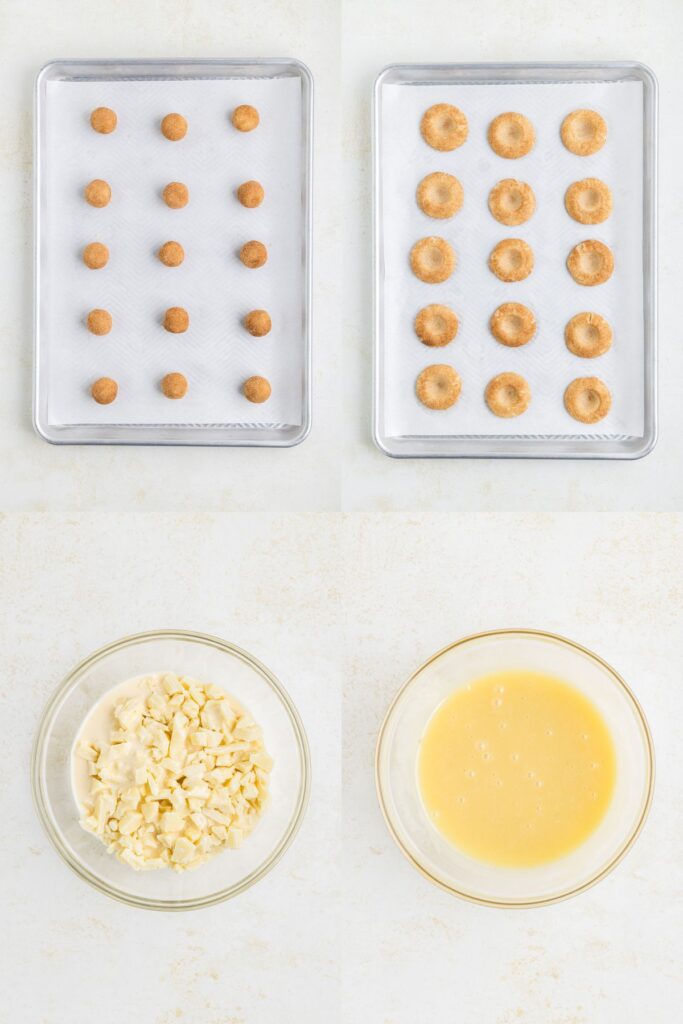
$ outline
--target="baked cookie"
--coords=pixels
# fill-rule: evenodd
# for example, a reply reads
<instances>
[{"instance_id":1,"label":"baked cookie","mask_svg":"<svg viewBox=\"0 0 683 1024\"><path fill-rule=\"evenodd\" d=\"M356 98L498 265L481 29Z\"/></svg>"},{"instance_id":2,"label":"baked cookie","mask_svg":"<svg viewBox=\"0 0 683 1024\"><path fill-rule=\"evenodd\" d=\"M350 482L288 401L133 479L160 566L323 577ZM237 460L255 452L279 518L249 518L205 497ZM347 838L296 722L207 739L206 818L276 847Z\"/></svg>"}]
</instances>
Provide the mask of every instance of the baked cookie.
<instances>
[{"instance_id":1,"label":"baked cookie","mask_svg":"<svg viewBox=\"0 0 683 1024\"><path fill-rule=\"evenodd\" d=\"M244 382L242 389L244 395L250 402L258 404L262 403L268 400L271 395L272 391L270 383L266 378L259 376L252 376Z\"/></svg>"},{"instance_id":2,"label":"baked cookie","mask_svg":"<svg viewBox=\"0 0 683 1024\"><path fill-rule=\"evenodd\" d=\"M270 316L266 310L257 309L248 313L244 319L244 325L247 331L253 336L258 337L262 337L268 334L272 327L272 322Z\"/></svg>"},{"instance_id":3,"label":"baked cookie","mask_svg":"<svg viewBox=\"0 0 683 1024\"><path fill-rule=\"evenodd\" d=\"M611 406L611 394L605 383L599 379L594 377L576 378L570 383L564 394L564 402L567 412L575 419L581 422L589 424L595 423L603 419L609 413Z\"/></svg>"},{"instance_id":4,"label":"baked cookie","mask_svg":"<svg viewBox=\"0 0 683 1024\"><path fill-rule=\"evenodd\" d=\"M577 283L587 286L593 286L606 282L612 275L614 268L614 257L608 246L596 240L587 240L576 245L571 251L567 259L567 266L571 275Z\"/></svg>"},{"instance_id":5,"label":"baked cookie","mask_svg":"<svg viewBox=\"0 0 683 1024\"><path fill-rule=\"evenodd\" d=\"M165 188L162 194L163 200L169 208L178 209L185 207L189 201L189 191L186 185L180 182L171 182Z\"/></svg>"},{"instance_id":6,"label":"baked cookie","mask_svg":"<svg viewBox=\"0 0 683 1024\"><path fill-rule=\"evenodd\" d=\"M422 239L415 243L410 254L410 263L414 274L421 280L428 283L442 283L450 277L456 267L456 258L454 250L448 242L441 237L431 236Z\"/></svg>"},{"instance_id":7,"label":"baked cookie","mask_svg":"<svg viewBox=\"0 0 683 1024\"><path fill-rule=\"evenodd\" d=\"M189 314L183 307L171 307L166 310L163 322L163 326L168 332L176 334L186 332L189 326Z\"/></svg>"},{"instance_id":8,"label":"baked cookie","mask_svg":"<svg viewBox=\"0 0 683 1024\"><path fill-rule=\"evenodd\" d=\"M456 403L461 393L461 380L459 375L452 366L444 364L434 364L425 368L418 376L415 386L416 395L421 403L430 409L439 410L448 409Z\"/></svg>"},{"instance_id":9,"label":"baked cookie","mask_svg":"<svg viewBox=\"0 0 683 1024\"><path fill-rule=\"evenodd\" d=\"M536 319L532 311L527 307L519 303L510 302L502 304L495 310L490 319L490 328L493 335L500 343L508 347L520 347L528 343L534 336L536 332Z\"/></svg>"},{"instance_id":10,"label":"baked cookie","mask_svg":"<svg viewBox=\"0 0 683 1024\"><path fill-rule=\"evenodd\" d=\"M111 331L112 325L112 316L107 310L101 309L94 309L89 312L86 323L88 330L95 335L102 336L107 334Z\"/></svg>"},{"instance_id":11,"label":"baked cookie","mask_svg":"<svg viewBox=\"0 0 683 1024\"><path fill-rule=\"evenodd\" d=\"M186 394L188 390L188 382L184 375L178 372L172 372L164 376L161 382L161 389L163 393L167 398L175 400L183 398Z\"/></svg>"},{"instance_id":12,"label":"baked cookie","mask_svg":"<svg viewBox=\"0 0 683 1024\"><path fill-rule=\"evenodd\" d=\"M237 190L237 198L242 205L247 208L254 208L259 206L262 202L264 198L264 190L262 186L258 181L251 180L241 184Z\"/></svg>"},{"instance_id":13,"label":"baked cookie","mask_svg":"<svg viewBox=\"0 0 683 1024\"><path fill-rule=\"evenodd\" d=\"M534 266L534 258L533 251L527 243L520 239L505 239L496 245L490 255L488 263L490 269L501 281L512 282L521 281L532 273Z\"/></svg>"},{"instance_id":14,"label":"baked cookie","mask_svg":"<svg viewBox=\"0 0 683 1024\"><path fill-rule=\"evenodd\" d=\"M533 190L527 183L514 179L503 179L494 186L489 195L488 204L490 212L497 221L507 226L517 226L528 221L535 211L536 204Z\"/></svg>"},{"instance_id":15,"label":"baked cookie","mask_svg":"<svg viewBox=\"0 0 683 1024\"><path fill-rule=\"evenodd\" d=\"M510 372L504 372L493 378L486 387L485 394L485 400L488 407L493 414L502 418L512 418L520 415L526 411L531 401L531 391L528 383L521 375Z\"/></svg>"},{"instance_id":16,"label":"baked cookie","mask_svg":"<svg viewBox=\"0 0 683 1024\"><path fill-rule=\"evenodd\" d=\"M177 113L169 113L163 119L161 123L161 132L169 141L178 141L185 137L188 127L186 119L181 115Z\"/></svg>"},{"instance_id":17,"label":"baked cookie","mask_svg":"<svg viewBox=\"0 0 683 1024\"><path fill-rule=\"evenodd\" d=\"M177 267L182 263L185 257L184 251L182 245L175 241L169 241L163 244L158 252L158 259L165 265L171 267Z\"/></svg>"},{"instance_id":18,"label":"baked cookie","mask_svg":"<svg viewBox=\"0 0 683 1024\"><path fill-rule=\"evenodd\" d=\"M432 106L425 112L421 120L420 129L424 141L432 147L442 152L451 151L459 147L466 141L468 134L468 125L467 116L458 108L448 103L440 103Z\"/></svg>"},{"instance_id":19,"label":"baked cookie","mask_svg":"<svg viewBox=\"0 0 683 1024\"><path fill-rule=\"evenodd\" d=\"M265 245L259 241L249 241L243 245L239 253L239 258L246 267L253 269L262 267L267 261L268 255L267 250Z\"/></svg>"},{"instance_id":20,"label":"baked cookie","mask_svg":"<svg viewBox=\"0 0 683 1024\"><path fill-rule=\"evenodd\" d=\"M602 148L607 138L607 125L603 117L593 110L583 109L578 109L566 116L562 123L561 130L562 141L566 148L577 155L583 156L592 155Z\"/></svg>"},{"instance_id":21,"label":"baked cookie","mask_svg":"<svg viewBox=\"0 0 683 1024\"><path fill-rule=\"evenodd\" d=\"M109 251L106 245L98 242L94 242L85 246L82 256L83 261L88 268L93 269L101 269L107 264L109 257Z\"/></svg>"},{"instance_id":22,"label":"baked cookie","mask_svg":"<svg viewBox=\"0 0 683 1024\"><path fill-rule=\"evenodd\" d=\"M418 186L416 196L418 205L425 214L433 218L446 219L455 215L462 208L463 198L463 189L458 179L451 175L443 172L433 172L422 179Z\"/></svg>"},{"instance_id":23,"label":"baked cookie","mask_svg":"<svg viewBox=\"0 0 683 1024\"><path fill-rule=\"evenodd\" d=\"M524 115L514 112L507 112L497 116L489 125L487 136L489 144L496 154L507 159L515 159L528 155L535 143L535 130L532 124Z\"/></svg>"},{"instance_id":24,"label":"baked cookie","mask_svg":"<svg viewBox=\"0 0 683 1024\"><path fill-rule=\"evenodd\" d=\"M111 188L105 180L101 179L94 179L84 188L84 196L87 202L92 206L98 208L102 208L107 206L111 199Z\"/></svg>"},{"instance_id":25,"label":"baked cookie","mask_svg":"<svg viewBox=\"0 0 683 1024\"><path fill-rule=\"evenodd\" d=\"M583 312L572 317L565 327L565 340L567 348L574 354L583 358L594 358L604 354L611 348L613 336L612 330L608 322L600 314L589 312Z\"/></svg>"},{"instance_id":26,"label":"baked cookie","mask_svg":"<svg viewBox=\"0 0 683 1024\"><path fill-rule=\"evenodd\" d=\"M95 381L91 387L91 395L95 402L102 405L109 404L116 399L118 391L118 386L116 381L111 378L104 377Z\"/></svg>"},{"instance_id":27,"label":"baked cookie","mask_svg":"<svg viewBox=\"0 0 683 1024\"><path fill-rule=\"evenodd\" d=\"M90 120L91 127L97 132L103 134L108 134L114 131L117 125L117 115L112 109L104 107L98 107L91 113Z\"/></svg>"},{"instance_id":28,"label":"baked cookie","mask_svg":"<svg viewBox=\"0 0 683 1024\"><path fill-rule=\"evenodd\" d=\"M418 338L426 345L432 347L441 347L450 343L456 337L459 325L457 316L447 305L433 304L427 306L420 310L415 319L414 326Z\"/></svg>"},{"instance_id":29,"label":"baked cookie","mask_svg":"<svg viewBox=\"0 0 683 1024\"><path fill-rule=\"evenodd\" d=\"M234 127L241 132L248 132L253 130L260 124L260 117L257 109L249 105L239 105L233 112L231 120Z\"/></svg>"},{"instance_id":30,"label":"baked cookie","mask_svg":"<svg viewBox=\"0 0 683 1024\"><path fill-rule=\"evenodd\" d=\"M608 186L600 180L595 178L587 178L570 185L565 194L565 206L568 213L573 219L582 224L594 225L605 221L610 215L612 211L612 195Z\"/></svg>"}]
</instances>

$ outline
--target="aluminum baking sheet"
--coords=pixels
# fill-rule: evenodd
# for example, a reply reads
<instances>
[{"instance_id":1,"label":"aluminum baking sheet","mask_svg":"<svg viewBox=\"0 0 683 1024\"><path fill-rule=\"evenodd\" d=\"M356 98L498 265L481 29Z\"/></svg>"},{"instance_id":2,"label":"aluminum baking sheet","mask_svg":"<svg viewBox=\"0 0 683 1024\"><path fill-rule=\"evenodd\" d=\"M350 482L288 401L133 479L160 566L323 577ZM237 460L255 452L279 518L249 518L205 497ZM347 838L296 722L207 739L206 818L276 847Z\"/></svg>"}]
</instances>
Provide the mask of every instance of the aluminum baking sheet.
<instances>
[{"instance_id":1,"label":"aluminum baking sheet","mask_svg":"<svg viewBox=\"0 0 683 1024\"><path fill-rule=\"evenodd\" d=\"M638 63L617 62L605 64L462 65L390 66L377 77L374 109L375 205L375 441L392 456L496 456L638 458L651 450L656 440L655 351L655 181L656 83L651 71ZM437 102L450 102L464 110L470 123L467 143L452 152L438 153L422 140L418 125L425 109ZM604 179L613 191L614 211L605 223L589 227L573 221L564 209L564 194L569 184L586 176ZM614 344L607 354L590 360L574 357L564 345L564 326L573 314L584 311L602 312L614 330ZM499 158L488 145L485 132L492 118L508 109L522 112L535 124L537 141L529 155L515 160ZM431 234L444 236L455 248L459 262L452 277L441 286L422 283L411 273L408 256L414 241ZM563 392L571 380L580 376L600 376L609 386L614 400L609 415L597 425L574 422L563 407ZM439 170L454 174L464 186L463 210L447 222L427 217L417 206L414 189L425 174ZM512 228L497 223L487 208L489 189L506 176L530 183L538 200L535 214L526 224ZM560 124L568 112L583 106L601 111L609 126L606 145L595 155L581 158L565 149L560 138ZM462 377L462 396L452 409L437 412L421 406L414 393L414 380L424 367L436 361L452 364ZM573 282L564 263L574 244L593 237L609 245L615 256L615 272L606 284L588 288ZM491 376L506 371L520 372L530 383L533 402L521 417L508 421L492 415L482 397ZM498 304L515 301L532 307L539 323L535 339L519 349L508 349L494 341L487 320ZM535 271L523 282L502 283L488 270L487 258L494 245L505 237L522 237L535 253ZM457 338L446 348L430 349L421 344L412 329L416 312L434 301L451 306L461 322Z\"/></svg>"},{"instance_id":2,"label":"aluminum baking sheet","mask_svg":"<svg viewBox=\"0 0 683 1024\"><path fill-rule=\"evenodd\" d=\"M65 61L48 64L38 76L36 94L36 316L35 425L41 435L55 443L134 443L292 446L307 436L310 419L311 155L312 81L308 69L295 60L203 61ZM94 209L83 200L83 186L93 178L105 178L112 187L112 200L106 208ZM269 378L273 392L267 403L256 405L245 400L240 385L252 374ZM261 120L256 131L241 134L230 125L231 110L245 102L258 108ZM243 266L236 253L251 238L267 244L268 263L254 271ZM171 143L159 132L160 119L173 110L184 114L189 126L185 139ZM188 394L180 401L167 400L158 385L165 372L181 371L189 381ZM246 209L236 200L235 189L249 178L262 182L266 198L259 208ZM255 308L267 309L274 325L266 337L253 338L242 325L244 314ZM115 109L119 125L111 135L98 135L89 126L90 111L100 105ZM117 401L101 407L90 398L90 384L101 375L118 380ZM93 240L108 244L110 261L102 270L87 270L81 259L82 248ZM163 330L163 312L170 306L184 306L190 313L190 330L176 336ZM187 183L191 200L184 209L170 210L160 197L165 185L172 180ZM89 334L84 322L90 308L108 308L115 324L103 338ZM186 260L178 268L163 267L155 253L166 240L180 241Z\"/></svg>"}]
</instances>

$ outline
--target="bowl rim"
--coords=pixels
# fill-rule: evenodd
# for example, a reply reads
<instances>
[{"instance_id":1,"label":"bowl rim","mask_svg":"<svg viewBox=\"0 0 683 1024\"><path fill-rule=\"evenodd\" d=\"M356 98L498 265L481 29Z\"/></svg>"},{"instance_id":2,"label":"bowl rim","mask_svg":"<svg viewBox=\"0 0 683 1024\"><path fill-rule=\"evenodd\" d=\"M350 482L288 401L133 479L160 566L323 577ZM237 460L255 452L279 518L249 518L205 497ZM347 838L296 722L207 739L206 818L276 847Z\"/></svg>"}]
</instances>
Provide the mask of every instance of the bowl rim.
<instances>
[{"instance_id":1,"label":"bowl rim","mask_svg":"<svg viewBox=\"0 0 683 1024\"><path fill-rule=\"evenodd\" d=\"M375 786L380 809L389 832L403 855L420 874L445 892L478 905L506 909L524 909L551 905L573 897L592 887L613 871L631 848L644 827L653 799L655 775L655 763L654 746L649 726L643 710L632 690L618 672L607 662L588 648L557 633L531 628L500 628L470 634L443 647L421 664L400 687L392 699L381 723L375 750ZM552 896L535 899L522 898L518 900L485 898L455 887L434 876L405 846L391 819L385 802L380 767L380 761L388 724L401 697L425 668L447 652L471 642L488 638L513 635L536 637L568 646L592 659L606 669L631 704L642 727L647 757L647 772L645 797L638 820L609 862L583 883Z\"/></svg>"},{"instance_id":2,"label":"bowl rim","mask_svg":"<svg viewBox=\"0 0 683 1024\"><path fill-rule=\"evenodd\" d=\"M39 819L54 848L71 870L100 892L122 903L138 908L163 911L180 911L203 908L220 903L245 891L266 875L282 857L299 831L309 802L311 779L310 748L301 718L292 700L280 681L262 662L240 647L213 635L185 629L160 629L131 634L104 645L83 659L62 679L45 706L38 725L31 756L31 785L34 805ZM295 735L299 755L302 780L293 814L278 844L268 858L253 871L235 884L200 898L169 900L132 895L123 889L104 883L73 855L49 809L42 770L47 736L62 703L75 687L83 671L116 650L155 639L178 639L216 648L238 658L257 671L269 685L287 713Z\"/></svg>"}]
</instances>

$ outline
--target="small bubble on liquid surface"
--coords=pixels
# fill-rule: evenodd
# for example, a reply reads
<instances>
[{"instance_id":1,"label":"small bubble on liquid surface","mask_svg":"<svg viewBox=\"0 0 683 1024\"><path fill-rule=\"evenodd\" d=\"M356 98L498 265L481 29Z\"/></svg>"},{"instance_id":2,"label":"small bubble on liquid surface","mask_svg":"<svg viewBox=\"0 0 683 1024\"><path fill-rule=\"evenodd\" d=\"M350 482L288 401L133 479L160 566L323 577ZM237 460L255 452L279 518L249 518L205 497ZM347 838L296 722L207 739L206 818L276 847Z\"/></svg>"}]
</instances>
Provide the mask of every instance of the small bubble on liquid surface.
<instances>
[{"instance_id":1,"label":"small bubble on liquid surface","mask_svg":"<svg viewBox=\"0 0 683 1024\"><path fill-rule=\"evenodd\" d=\"M546 730L546 734L549 738L550 737L554 736L554 731L551 727Z\"/></svg>"},{"instance_id":2,"label":"small bubble on liquid surface","mask_svg":"<svg viewBox=\"0 0 683 1024\"><path fill-rule=\"evenodd\" d=\"M473 769L468 769L465 771L465 775L469 778L475 778L476 776L476 771Z\"/></svg>"},{"instance_id":3,"label":"small bubble on liquid surface","mask_svg":"<svg viewBox=\"0 0 683 1024\"><path fill-rule=\"evenodd\" d=\"M512 761L517 763L520 759L520 754L516 752L513 752L510 756Z\"/></svg>"},{"instance_id":4,"label":"small bubble on liquid surface","mask_svg":"<svg viewBox=\"0 0 683 1024\"><path fill-rule=\"evenodd\" d=\"M481 751L485 751L488 745L485 740L481 740L476 743L476 746L477 750Z\"/></svg>"},{"instance_id":5,"label":"small bubble on liquid surface","mask_svg":"<svg viewBox=\"0 0 683 1024\"><path fill-rule=\"evenodd\" d=\"M537 780L535 784L537 788L542 788L544 784L542 780Z\"/></svg>"},{"instance_id":6,"label":"small bubble on liquid surface","mask_svg":"<svg viewBox=\"0 0 683 1024\"><path fill-rule=\"evenodd\" d=\"M582 741L586 742L590 739L588 733L583 733L582 732L580 737Z\"/></svg>"},{"instance_id":7,"label":"small bubble on liquid surface","mask_svg":"<svg viewBox=\"0 0 683 1024\"><path fill-rule=\"evenodd\" d=\"M499 724L499 728L502 732L503 731L507 730L509 727L509 723L505 721L501 721Z\"/></svg>"},{"instance_id":8,"label":"small bubble on liquid surface","mask_svg":"<svg viewBox=\"0 0 683 1024\"><path fill-rule=\"evenodd\" d=\"M503 699L499 697L497 697L492 701L492 705L494 709L498 709L502 707L503 705Z\"/></svg>"},{"instance_id":9,"label":"small bubble on liquid surface","mask_svg":"<svg viewBox=\"0 0 683 1024\"><path fill-rule=\"evenodd\" d=\"M527 777L530 779L534 779L536 775L535 771L531 770L530 769L527 773Z\"/></svg>"}]
</instances>

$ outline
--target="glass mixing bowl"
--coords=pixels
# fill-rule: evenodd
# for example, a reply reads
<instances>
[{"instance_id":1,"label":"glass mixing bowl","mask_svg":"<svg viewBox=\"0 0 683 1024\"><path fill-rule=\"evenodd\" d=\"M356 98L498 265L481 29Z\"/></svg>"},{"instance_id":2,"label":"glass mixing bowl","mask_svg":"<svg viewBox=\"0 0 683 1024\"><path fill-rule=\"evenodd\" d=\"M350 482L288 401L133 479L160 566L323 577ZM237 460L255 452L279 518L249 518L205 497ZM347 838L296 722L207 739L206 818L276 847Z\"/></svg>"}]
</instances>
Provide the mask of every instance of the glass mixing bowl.
<instances>
[{"instance_id":1,"label":"glass mixing bowl","mask_svg":"<svg viewBox=\"0 0 683 1024\"><path fill-rule=\"evenodd\" d=\"M208 906L237 895L264 876L278 861L295 836L305 812L309 791L310 769L308 744L299 715L281 684L266 667L240 648L211 636L179 630L167 630L133 635L101 648L74 668L60 685L43 713L34 747L32 767L33 793L39 816L57 852L79 876L105 894L130 905L158 910L183 910ZM270 788L271 799L255 829L239 849L220 852L196 869L180 873L167 869L137 872L116 859L96 837L82 829L71 782L71 753L74 739L88 711L112 686L137 675L168 671L218 685L243 703L263 729L266 748L274 759Z\"/></svg>"},{"instance_id":2,"label":"glass mixing bowl","mask_svg":"<svg viewBox=\"0 0 683 1024\"><path fill-rule=\"evenodd\" d=\"M529 907L555 902L583 891L611 871L631 846L643 826L652 798L654 778L654 753L649 729L641 708L625 682L607 663L586 649L562 637L534 630L501 630L470 636L453 644L433 656L408 679L391 704L379 733L376 755L376 781L380 805L391 834L409 861L429 879L455 895L483 904L504 907ZM428 720L445 698L475 679L497 671L514 669L533 670L565 679L586 695L601 712L612 734L617 756L617 775L614 796L603 820L591 836L577 849L556 861L532 868L504 868L473 859L449 843L428 818L420 794L417 773L418 749Z\"/></svg>"}]
</instances>

